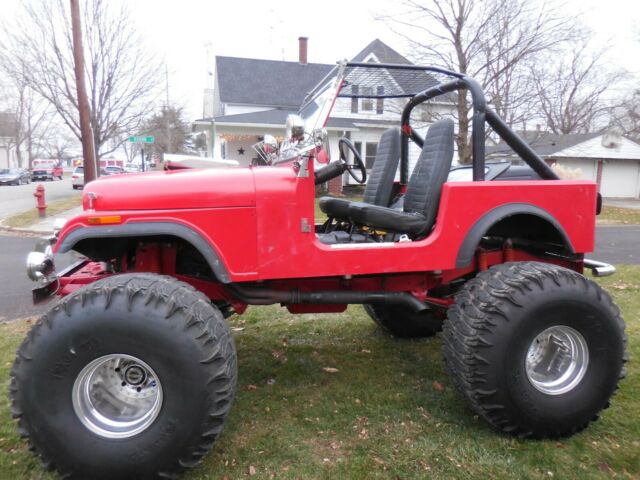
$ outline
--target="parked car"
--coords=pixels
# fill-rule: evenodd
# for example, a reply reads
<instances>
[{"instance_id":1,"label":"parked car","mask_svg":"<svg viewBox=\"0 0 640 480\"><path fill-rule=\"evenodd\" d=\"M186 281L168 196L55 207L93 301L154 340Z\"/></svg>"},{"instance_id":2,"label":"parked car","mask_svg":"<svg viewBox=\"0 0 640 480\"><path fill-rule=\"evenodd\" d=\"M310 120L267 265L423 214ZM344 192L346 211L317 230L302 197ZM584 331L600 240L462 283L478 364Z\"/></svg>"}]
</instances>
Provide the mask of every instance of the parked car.
<instances>
[{"instance_id":1,"label":"parked car","mask_svg":"<svg viewBox=\"0 0 640 480\"><path fill-rule=\"evenodd\" d=\"M34 159L31 175L31 180L35 181L38 180L50 180L52 181L56 179L63 180L63 167L57 160L47 159Z\"/></svg>"},{"instance_id":2,"label":"parked car","mask_svg":"<svg viewBox=\"0 0 640 480\"><path fill-rule=\"evenodd\" d=\"M28 170L20 168L14 168L10 169L4 169L0 170L0 185L17 185L26 184L30 183L30 175Z\"/></svg>"},{"instance_id":3,"label":"parked car","mask_svg":"<svg viewBox=\"0 0 640 480\"><path fill-rule=\"evenodd\" d=\"M107 166L102 168L101 169L101 175L105 176L122 174L126 173L124 169L122 167L116 166Z\"/></svg>"},{"instance_id":4,"label":"parked car","mask_svg":"<svg viewBox=\"0 0 640 480\"><path fill-rule=\"evenodd\" d=\"M75 168L72 174L71 179L73 189L82 189L84 186L84 168L81 166Z\"/></svg>"},{"instance_id":5,"label":"parked car","mask_svg":"<svg viewBox=\"0 0 640 480\"><path fill-rule=\"evenodd\" d=\"M125 173L137 173L140 171L139 167L135 164L131 163L127 163L124 168Z\"/></svg>"}]
</instances>

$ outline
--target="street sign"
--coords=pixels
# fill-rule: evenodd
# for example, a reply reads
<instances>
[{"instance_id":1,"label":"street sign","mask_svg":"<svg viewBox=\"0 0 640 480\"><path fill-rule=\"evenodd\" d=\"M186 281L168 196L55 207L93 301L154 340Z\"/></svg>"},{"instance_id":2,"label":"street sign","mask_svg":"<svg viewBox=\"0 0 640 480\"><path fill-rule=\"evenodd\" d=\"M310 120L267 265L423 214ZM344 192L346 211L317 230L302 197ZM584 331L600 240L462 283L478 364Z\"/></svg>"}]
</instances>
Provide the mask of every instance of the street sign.
<instances>
[{"instance_id":1,"label":"street sign","mask_svg":"<svg viewBox=\"0 0 640 480\"><path fill-rule=\"evenodd\" d=\"M129 142L132 143L142 143L153 144L154 142L154 136L130 136L129 138Z\"/></svg>"}]
</instances>

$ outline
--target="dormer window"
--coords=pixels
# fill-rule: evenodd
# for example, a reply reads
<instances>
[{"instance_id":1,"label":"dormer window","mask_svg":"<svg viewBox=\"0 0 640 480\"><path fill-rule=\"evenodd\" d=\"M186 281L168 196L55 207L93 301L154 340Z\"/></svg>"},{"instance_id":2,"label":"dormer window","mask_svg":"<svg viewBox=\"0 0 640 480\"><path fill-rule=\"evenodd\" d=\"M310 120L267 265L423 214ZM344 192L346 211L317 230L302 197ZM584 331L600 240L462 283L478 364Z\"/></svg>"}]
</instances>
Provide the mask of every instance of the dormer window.
<instances>
[{"instance_id":1,"label":"dormer window","mask_svg":"<svg viewBox=\"0 0 640 480\"><path fill-rule=\"evenodd\" d=\"M352 85L351 88L352 95L360 95L365 98L352 98L351 105L351 113L371 113L382 114L384 111L384 99L380 98L371 98L371 96L384 94L384 86L379 86L376 88L369 86L364 86Z\"/></svg>"},{"instance_id":2,"label":"dormer window","mask_svg":"<svg viewBox=\"0 0 640 480\"><path fill-rule=\"evenodd\" d=\"M364 113L369 113L374 111L374 100L370 97L374 94L373 87L362 87L362 94L365 98L360 99L360 110Z\"/></svg>"}]
</instances>

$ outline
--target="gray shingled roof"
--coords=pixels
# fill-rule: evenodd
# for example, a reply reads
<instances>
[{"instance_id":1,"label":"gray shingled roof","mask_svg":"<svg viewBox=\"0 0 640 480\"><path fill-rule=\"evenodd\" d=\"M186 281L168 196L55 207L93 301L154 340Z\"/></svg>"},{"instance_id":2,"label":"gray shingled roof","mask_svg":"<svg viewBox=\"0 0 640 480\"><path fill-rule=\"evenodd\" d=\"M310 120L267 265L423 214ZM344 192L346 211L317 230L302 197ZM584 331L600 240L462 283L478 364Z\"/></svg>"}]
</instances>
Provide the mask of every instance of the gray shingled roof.
<instances>
[{"instance_id":1,"label":"gray shingled roof","mask_svg":"<svg viewBox=\"0 0 640 480\"><path fill-rule=\"evenodd\" d=\"M378 39L375 39L352 59L353 62L363 62L372 52L381 63L404 64L412 64L409 60L387 45Z\"/></svg>"},{"instance_id":2,"label":"gray shingled roof","mask_svg":"<svg viewBox=\"0 0 640 480\"><path fill-rule=\"evenodd\" d=\"M270 125L285 128L287 114L298 113L294 110L282 109L274 109L272 110L231 115L219 116L214 119L216 124L222 126L226 124L251 124ZM367 119L330 118L327 125L328 128L341 128L350 129L357 128L355 124L378 125L384 126L394 123L387 120Z\"/></svg>"},{"instance_id":3,"label":"gray shingled roof","mask_svg":"<svg viewBox=\"0 0 640 480\"><path fill-rule=\"evenodd\" d=\"M241 114L227 115L219 116L214 118L216 124L259 124L285 126L286 121L287 114L297 113L297 110L293 109L274 109L265 111L245 113Z\"/></svg>"},{"instance_id":4,"label":"gray shingled roof","mask_svg":"<svg viewBox=\"0 0 640 480\"><path fill-rule=\"evenodd\" d=\"M412 96L449 79L443 78L439 80L433 75L422 70L389 70L355 68L347 70L346 80L353 85L373 87L375 93L378 86L384 87L384 94L404 94ZM373 53L380 63L412 65L412 62L376 38L351 60L355 62L364 62ZM455 95L448 94L438 98L439 101L454 102L458 99ZM355 93L347 86L341 91L341 96L347 96ZM389 77L393 78L395 85L389 82ZM399 92L396 86L400 87Z\"/></svg>"},{"instance_id":5,"label":"gray shingled roof","mask_svg":"<svg viewBox=\"0 0 640 480\"><path fill-rule=\"evenodd\" d=\"M302 102L307 93L332 69L334 65L277 61L217 56L216 61L216 69L221 102L229 103L297 108Z\"/></svg>"},{"instance_id":6,"label":"gray shingled roof","mask_svg":"<svg viewBox=\"0 0 640 480\"><path fill-rule=\"evenodd\" d=\"M556 134L547 132L533 131L518 131L518 135L524 139L540 156L550 156L556 153L589 140L603 134L601 133ZM499 155L516 156L515 152L505 143L501 141L498 145L486 148L486 155Z\"/></svg>"}]
</instances>

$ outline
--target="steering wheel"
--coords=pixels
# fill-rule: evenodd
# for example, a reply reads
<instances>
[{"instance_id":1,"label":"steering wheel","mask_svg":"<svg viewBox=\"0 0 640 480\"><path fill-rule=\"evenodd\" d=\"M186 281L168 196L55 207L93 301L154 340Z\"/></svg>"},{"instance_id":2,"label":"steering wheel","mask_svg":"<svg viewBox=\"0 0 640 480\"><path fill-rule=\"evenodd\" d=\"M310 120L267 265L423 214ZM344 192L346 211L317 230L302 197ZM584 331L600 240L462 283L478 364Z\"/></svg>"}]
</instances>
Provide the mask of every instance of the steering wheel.
<instances>
[{"instance_id":1,"label":"steering wheel","mask_svg":"<svg viewBox=\"0 0 640 480\"><path fill-rule=\"evenodd\" d=\"M357 182L361 184L365 183L367 178L367 171L359 153L351 141L347 137L342 137L339 141L338 148L339 146L340 159L350 176ZM354 164L348 164L348 152L352 151L355 160ZM359 170L360 175L356 176L356 170Z\"/></svg>"}]
</instances>

